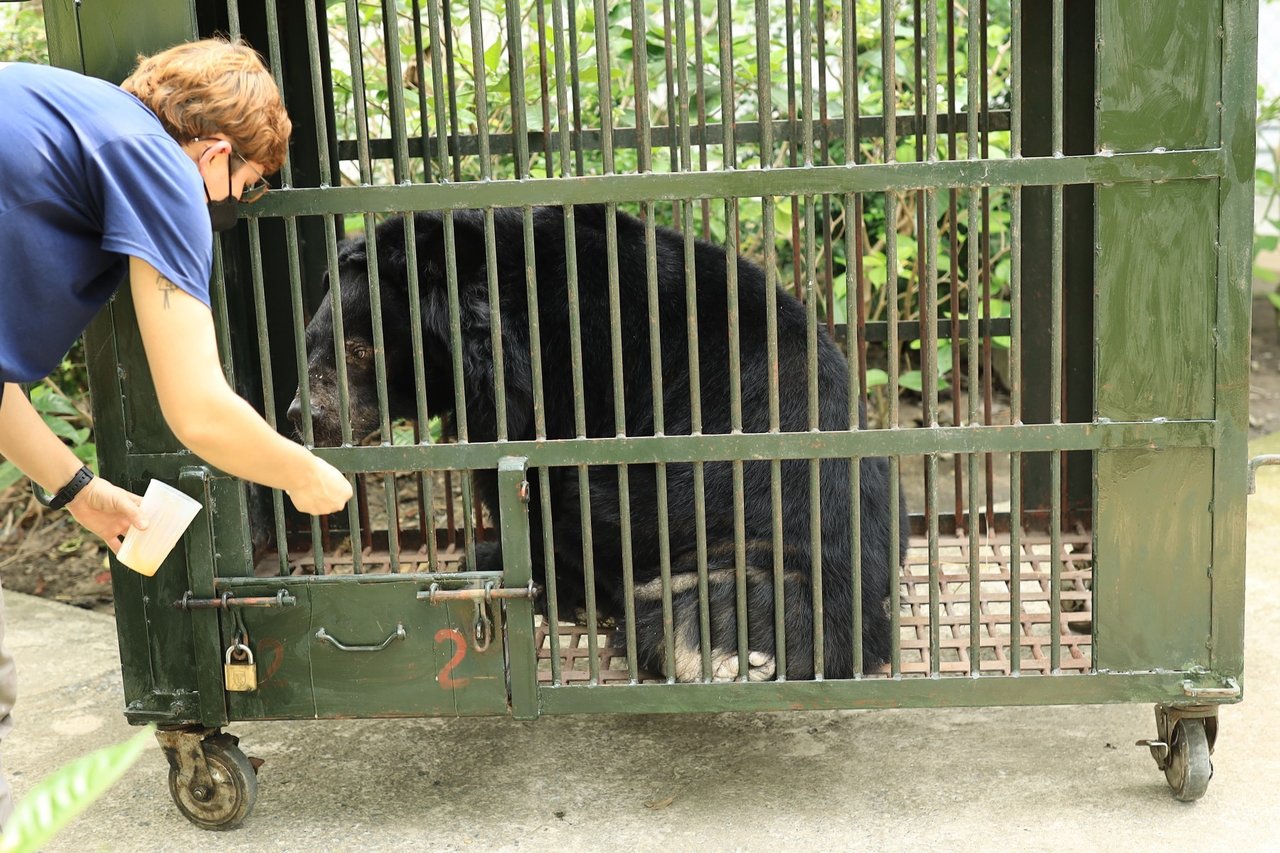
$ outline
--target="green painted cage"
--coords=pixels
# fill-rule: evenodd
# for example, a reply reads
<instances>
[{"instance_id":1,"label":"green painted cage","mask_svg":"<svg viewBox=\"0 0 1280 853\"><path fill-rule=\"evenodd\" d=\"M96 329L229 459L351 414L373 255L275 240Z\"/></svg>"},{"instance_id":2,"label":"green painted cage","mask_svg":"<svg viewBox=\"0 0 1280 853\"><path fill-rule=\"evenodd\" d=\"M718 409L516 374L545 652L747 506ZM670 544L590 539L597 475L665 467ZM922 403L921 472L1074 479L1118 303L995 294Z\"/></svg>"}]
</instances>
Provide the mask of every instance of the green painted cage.
<instances>
[{"instance_id":1,"label":"green painted cage","mask_svg":"<svg viewBox=\"0 0 1280 853\"><path fill-rule=\"evenodd\" d=\"M1179 799L1198 798L1208 783L1219 705L1241 699L1257 0L941 0L634 0L627 2L432 0L130 3L119 0L45 0L53 62L118 82L140 54L215 33L246 39L274 72L294 123L288 163L215 246L214 310L227 380L280 431L299 438L349 475L357 496L346 511L321 520L298 514L285 496L228 477L181 448L161 419L125 288L85 335L103 473L140 492L152 477L178 485L206 508L154 579L112 567L128 720L159 724L175 802L196 824L226 828L244 819L257 792L252 769L225 727L242 719L663 712L1146 702L1157 706L1151 751ZM317 440L316 344L334 351L337 437ZM353 357L345 283L361 262L370 337ZM228 690L223 671L231 656L256 674L254 690ZM837 394L849 416L839 424L817 416L819 394ZM564 305L532 311L539 287L566 287ZM787 583L805 591L809 620L789 618ZM822 516L849 512L852 534L831 539ZM688 302L658 300L661 276L683 283ZM887 565L883 603L868 598L873 565ZM590 218L603 254L573 248ZM409 295L393 300L381 280L404 271ZM782 363L778 341L807 355L799 373ZM543 363L550 337L564 335L568 357ZM467 411L483 397L498 408L495 424ZM480 327L480 366L458 354ZM623 411L633 392L668 410ZM811 574L787 567L793 549L810 554ZM357 360L375 388L373 397L355 391ZM450 322L424 338L429 308ZM767 627L773 656L749 647ZM508 266L524 295L507 299ZM766 307L766 335L747 333ZM411 347L386 342L409 328ZM533 344L507 332L532 326Z\"/></svg>"}]
</instances>

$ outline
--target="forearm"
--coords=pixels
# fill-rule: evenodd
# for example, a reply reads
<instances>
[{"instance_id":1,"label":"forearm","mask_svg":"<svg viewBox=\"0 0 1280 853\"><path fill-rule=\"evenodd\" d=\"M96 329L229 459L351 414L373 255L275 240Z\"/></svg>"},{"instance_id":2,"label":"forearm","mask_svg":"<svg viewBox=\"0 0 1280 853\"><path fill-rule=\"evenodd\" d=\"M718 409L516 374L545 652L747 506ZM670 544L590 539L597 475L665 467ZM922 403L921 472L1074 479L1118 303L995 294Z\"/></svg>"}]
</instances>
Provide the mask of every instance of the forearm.
<instances>
[{"instance_id":1,"label":"forearm","mask_svg":"<svg viewBox=\"0 0 1280 853\"><path fill-rule=\"evenodd\" d=\"M48 492L56 492L69 482L83 464L48 427L16 384L6 384L0 406L0 456L14 463L18 469Z\"/></svg>"},{"instance_id":2,"label":"forearm","mask_svg":"<svg viewBox=\"0 0 1280 853\"><path fill-rule=\"evenodd\" d=\"M314 468L309 452L300 445L281 436L269 427L252 407L224 384L208 390L190 403L190 410L180 414L166 412L166 417L181 442L197 455L215 467L229 474L274 488L289 490L299 488L313 473Z\"/></svg>"}]
</instances>

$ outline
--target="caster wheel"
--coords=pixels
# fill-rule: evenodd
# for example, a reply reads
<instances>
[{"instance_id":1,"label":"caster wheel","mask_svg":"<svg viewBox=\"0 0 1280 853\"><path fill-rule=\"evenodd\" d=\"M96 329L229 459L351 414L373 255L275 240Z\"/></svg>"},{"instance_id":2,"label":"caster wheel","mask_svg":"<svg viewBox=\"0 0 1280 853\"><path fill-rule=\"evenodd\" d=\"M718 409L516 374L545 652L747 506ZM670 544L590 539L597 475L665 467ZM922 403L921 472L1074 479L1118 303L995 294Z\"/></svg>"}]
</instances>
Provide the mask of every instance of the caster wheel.
<instances>
[{"instance_id":1,"label":"caster wheel","mask_svg":"<svg viewBox=\"0 0 1280 853\"><path fill-rule=\"evenodd\" d=\"M1205 793L1213 771L1204 719L1182 719L1177 722L1170 734L1169 754L1164 770L1167 781L1177 799L1186 802L1196 801Z\"/></svg>"},{"instance_id":2,"label":"caster wheel","mask_svg":"<svg viewBox=\"0 0 1280 853\"><path fill-rule=\"evenodd\" d=\"M169 779L170 793L179 810L194 824L207 830L230 830L240 826L252 810L257 798L257 784L256 773L248 758L228 737L217 737L204 741L201 745L213 784L211 789L196 783L184 788L179 782L179 770L170 768Z\"/></svg>"}]
</instances>

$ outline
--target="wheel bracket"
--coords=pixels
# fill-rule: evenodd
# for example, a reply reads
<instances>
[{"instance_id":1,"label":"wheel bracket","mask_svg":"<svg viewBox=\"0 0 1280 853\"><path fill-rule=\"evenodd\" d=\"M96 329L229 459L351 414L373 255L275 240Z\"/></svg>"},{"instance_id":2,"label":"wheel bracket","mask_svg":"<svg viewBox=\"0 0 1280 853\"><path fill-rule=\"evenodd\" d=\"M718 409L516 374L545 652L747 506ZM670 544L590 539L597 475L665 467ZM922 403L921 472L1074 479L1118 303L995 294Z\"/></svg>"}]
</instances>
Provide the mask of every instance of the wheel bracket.
<instances>
[{"instance_id":1,"label":"wheel bracket","mask_svg":"<svg viewBox=\"0 0 1280 853\"><path fill-rule=\"evenodd\" d=\"M198 789L212 790L215 784L209 770L202 745L205 740L218 735L220 730L201 727L185 727L177 729L161 729L156 732L156 737L171 768L177 772L179 785L193 792Z\"/></svg>"}]
</instances>

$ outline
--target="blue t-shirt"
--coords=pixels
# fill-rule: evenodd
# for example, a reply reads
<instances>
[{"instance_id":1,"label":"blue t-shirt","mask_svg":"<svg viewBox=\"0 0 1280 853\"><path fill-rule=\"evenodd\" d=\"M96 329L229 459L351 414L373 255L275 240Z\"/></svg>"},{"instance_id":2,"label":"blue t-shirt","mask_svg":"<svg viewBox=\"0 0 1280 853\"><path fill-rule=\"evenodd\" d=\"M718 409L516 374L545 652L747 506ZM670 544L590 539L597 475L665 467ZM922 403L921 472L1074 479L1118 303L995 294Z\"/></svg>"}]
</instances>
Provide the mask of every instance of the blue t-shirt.
<instances>
[{"instance_id":1,"label":"blue t-shirt","mask_svg":"<svg viewBox=\"0 0 1280 853\"><path fill-rule=\"evenodd\" d=\"M212 258L212 234L199 170L151 111L134 96L105 81L46 66L15 64L0 67L0 382L32 382L50 373L87 325L118 288L128 268L129 255L149 262L166 278L207 305Z\"/></svg>"}]
</instances>

